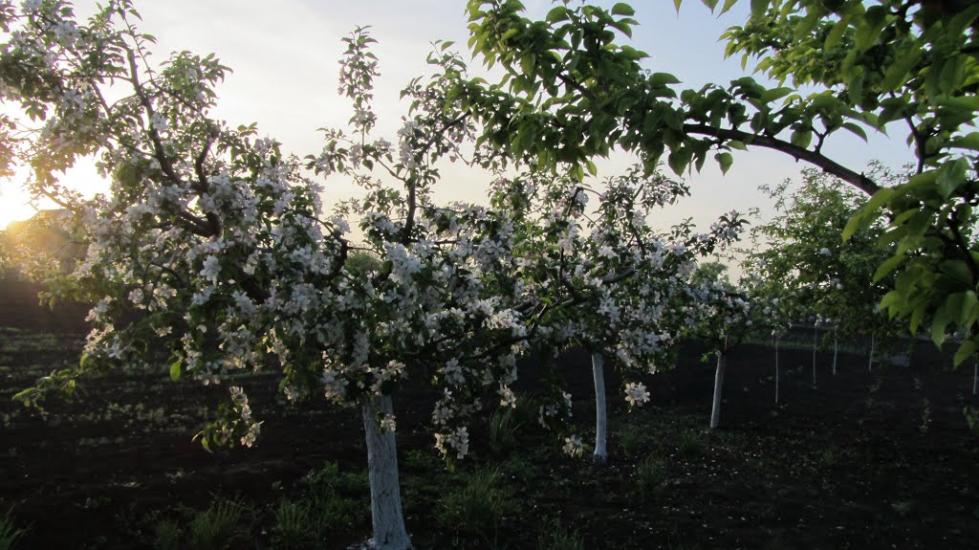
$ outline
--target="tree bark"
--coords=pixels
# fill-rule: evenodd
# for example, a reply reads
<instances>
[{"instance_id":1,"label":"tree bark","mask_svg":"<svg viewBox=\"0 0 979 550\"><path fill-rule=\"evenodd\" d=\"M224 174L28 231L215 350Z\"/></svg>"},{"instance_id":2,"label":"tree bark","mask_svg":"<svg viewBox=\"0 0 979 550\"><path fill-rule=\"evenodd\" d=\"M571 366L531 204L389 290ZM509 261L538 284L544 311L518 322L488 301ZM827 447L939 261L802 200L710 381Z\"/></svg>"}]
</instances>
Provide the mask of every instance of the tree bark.
<instances>
[{"instance_id":1,"label":"tree bark","mask_svg":"<svg viewBox=\"0 0 979 550\"><path fill-rule=\"evenodd\" d=\"M814 388L817 383L816 361L817 353L818 329L814 324L814 332L812 350L812 384Z\"/></svg>"},{"instance_id":2,"label":"tree bark","mask_svg":"<svg viewBox=\"0 0 979 550\"><path fill-rule=\"evenodd\" d=\"M833 335L833 350L832 373L834 377L837 373L838 347L838 333L836 328L834 326Z\"/></svg>"},{"instance_id":3,"label":"tree bark","mask_svg":"<svg viewBox=\"0 0 979 550\"><path fill-rule=\"evenodd\" d=\"M869 353L868 360L868 373L872 371L872 367L875 348L875 334L872 333Z\"/></svg>"},{"instance_id":4,"label":"tree bark","mask_svg":"<svg viewBox=\"0 0 979 550\"><path fill-rule=\"evenodd\" d=\"M710 428L715 429L719 426L720 416L722 388L725 366L725 356L724 352L717 352L717 362L715 375L713 401L710 423Z\"/></svg>"},{"instance_id":5,"label":"tree bark","mask_svg":"<svg viewBox=\"0 0 979 550\"><path fill-rule=\"evenodd\" d=\"M362 409L368 455L368 467L371 503L373 537L367 546L379 550L402 550L411 549L411 544L404 523L401 499L395 433L381 430L378 420L379 415L393 414L393 404L390 396L385 395L371 399L364 403Z\"/></svg>"},{"instance_id":6,"label":"tree bark","mask_svg":"<svg viewBox=\"0 0 979 550\"><path fill-rule=\"evenodd\" d=\"M601 353L592 353L592 361L595 396L596 417L595 436L595 444L593 456L593 461L598 464L605 464L608 458L607 451L607 410L604 371L604 361Z\"/></svg>"},{"instance_id":7,"label":"tree bark","mask_svg":"<svg viewBox=\"0 0 979 550\"><path fill-rule=\"evenodd\" d=\"M779 353L779 340L778 336L774 336L775 356L775 403L778 404L780 400L780 376Z\"/></svg>"}]
</instances>

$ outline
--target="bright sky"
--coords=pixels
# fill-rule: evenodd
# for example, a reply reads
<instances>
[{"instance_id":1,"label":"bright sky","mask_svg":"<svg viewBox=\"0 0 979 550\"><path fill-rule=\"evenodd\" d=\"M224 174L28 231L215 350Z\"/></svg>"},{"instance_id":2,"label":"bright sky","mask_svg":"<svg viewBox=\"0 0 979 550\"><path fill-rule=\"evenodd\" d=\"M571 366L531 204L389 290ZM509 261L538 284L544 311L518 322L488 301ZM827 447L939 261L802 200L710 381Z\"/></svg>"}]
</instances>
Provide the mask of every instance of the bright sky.
<instances>
[{"instance_id":1,"label":"bright sky","mask_svg":"<svg viewBox=\"0 0 979 550\"><path fill-rule=\"evenodd\" d=\"M357 25L371 25L382 74L375 93L379 121L378 134L392 141L407 106L399 101L398 91L411 78L428 72L424 60L433 39L453 40L464 49L467 35L463 0L363 0L356 2L301 0L278 0L274 3L256 0L146 0L136 2L144 18L142 29L158 37L157 62L170 51L187 49L199 53L213 52L234 71L219 89L220 99L217 115L233 124L257 122L261 133L283 142L287 151L302 155L320 150L319 127L345 127L350 114L349 103L336 94L337 62L343 49L340 39ZM737 59L723 59L723 44L717 40L723 29L744 20L748 2L743 0L735 10L718 19L696 0L687 0L678 15L671 0L634 1L641 26L634 30L633 45L651 54L645 63L651 69L673 73L691 88L709 82L725 83L744 74ZM709 161L702 173L688 176L694 195L654 221L662 228L688 217L704 227L725 211L760 207L763 213L771 208L768 199L756 187L795 176L803 166L778 153L755 150L735 154L735 164L725 177ZM873 135L869 145L854 137L839 137L824 149L836 160L859 170L874 158L896 167L911 157L900 133L891 138ZM482 201L487 177L456 164L443 169L443 181L436 194L438 199ZM29 218L35 210L19 185L25 174L0 183L0 229L13 220ZM68 173L65 181L90 194L106 188L89 162ZM355 191L350 183L333 178L325 181L327 205ZM602 176L614 175L633 161L624 154L599 163ZM553 4L546 0L524 0L532 15L542 16ZM87 14L94 10L94 1L77 1L78 13Z\"/></svg>"}]
</instances>

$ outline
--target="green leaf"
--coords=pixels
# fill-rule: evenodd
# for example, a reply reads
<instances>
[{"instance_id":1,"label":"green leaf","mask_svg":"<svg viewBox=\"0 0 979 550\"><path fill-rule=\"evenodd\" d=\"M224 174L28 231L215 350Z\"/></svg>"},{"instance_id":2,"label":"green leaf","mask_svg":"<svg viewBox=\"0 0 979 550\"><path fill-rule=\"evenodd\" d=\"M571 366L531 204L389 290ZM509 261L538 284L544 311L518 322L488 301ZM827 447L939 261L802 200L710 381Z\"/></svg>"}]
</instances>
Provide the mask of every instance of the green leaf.
<instances>
[{"instance_id":1,"label":"green leaf","mask_svg":"<svg viewBox=\"0 0 979 550\"><path fill-rule=\"evenodd\" d=\"M764 16L769 6L770 0L751 0L751 18L760 18Z\"/></svg>"},{"instance_id":2,"label":"green leaf","mask_svg":"<svg viewBox=\"0 0 979 550\"><path fill-rule=\"evenodd\" d=\"M894 60L885 70L884 78L881 84L882 88L886 91L895 91L906 79L906 77L916 64L920 57L920 50L916 46L907 48L902 51L896 52Z\"/></svg>"},{"instance_id":3,"label":"green leaf","mask_svg":"<svg viewBox=\"0 0 979 550\"><path fill-rule=\"evenodd\" d=\"M842 127L861 138L864 142L868 142L868 137L866 133L863 128L858 125L854 123L848 122L844 122Z\"/></svg>"},{"instance_id":4,"label":"green leaf","mask_svg":"<svg viewBox=\"0 0 979 550\"><path fill-rule=\"evenodd\" d=\"M947 312L948 309L946 301L946 306L940 307L932 321L930 333L931 338L934 344L940 348L945 340L946 336L946 330L949 320L949 316ZM951 295L948 299L952 299Z\"/></svg>"},{"instance_id":5,"label":"green leaf","mask_svg":"<svg viewBox=\"0 0 979 550\"><path fill-rule=\"evenodd\" d=\"M178 359L171 363L169 369L169 373L171 380L176 381L180 379L182 372L182 360L178 358Z\"/></svg>"},{"instance_id":6,"label":"green leaf","mask_svg":"<svg viewBox=\"0 0 979 550\"><path fill-rule=\"evenodd\" d=\"M965 339L960 345L953 358L953 365L956 367L960 366L964 361L976 354L977 346L975 341L971 339Z\"/></svg>"},{"instance_id":7,"label":"green leaf","mask_svg":"<svg viewBox=\"0 0 979 550\"><path fill-rule=\"evenodd\" d=\"M812 138L812 131L807 128L794 131L791 136L791 143L796 146L805 149L810 145Z\"/></svg>"},{"instance_id":8,"label":"green leaf","mask_svg":"<svg viewBox=\"0 0 979 550\"><path fill-rule=\"evenodd\" d=\"M677 77L672 74L668 73L661 72L657 72L652 74L649 78L649 82L653 85L658 87L666 85L679 83L680 81Z\"/></svg>"},{"instance_id":9,"label":"green leaf","mask_svg":"<svg viewBox=\"0 0 979 550\"><path fill-rule=\"evenodd\" d=\"M960 316L958 322L960 327L970 328L975 321L979 307L979 299L974 291L970 290L963 293L963 297L960 310Z\"/></svg>"},{"instance_id":10,"label":"green leaf","mask_svg":"<svg viewBox=\"0 0 979 550\"><path fill-rule=\"evenodd\" d=\"M675 8L678 14L682 3L682 0L673 0Z\"/></svg>"},{"instance_id":11,"label":"green leaf","mask_svg":"<svg viewBox=\"0 0 979 550\"><path fill-rule=\"evenodd\" d=\"M715 155L715 160L719 163L722 174L726 174L733 162L733 157L730 153L726 152L722 152Z\"/></svg>"},{"instance_id":12,"label":"green leaf","mask_svg":"<svg viewBox=\"0 0 979 550\"><path fill-rule=\"evenodd\" d=\"M614 15L631 16L635 15L635 10L628 4L620 2L615 4L611 9L611 13ZM678 8L679 2L675 2Z\"/></svg>"},{"instance_id":13,"label":"green leaf","mask_svg":"<svg viewBox=\"0 0 979 550\"><path fill-rule=\"evenodd\" d=\"M840 41L848 25L848 20L845 18L837 22L828 33L823 46L825 51L828 51L834 48Z\"/></svg>"},{"instance_id":14,"label":"green leaf","mask_svg":"<svg viewBox=\"0 0 979 550\"><path fill-rule=\"evenodd\" d=\"M545 20L550 23L555 23L567 19L568 13L568 9L564 6L557 6L550 10L547 14Z\"/></svg>"},{"instance_id":15,"label":"green leaf","mask_svg":"<svg viewBox=\"0 0 979 550\"><path fill-rule=\"evenodd\" d=\"M951 139L950 145L953 147L975 150L979 150L979 132L972 132L962 137Z\"/></svg>"},{"instance_id":16,"label":"green leaf","mask_svg":"<svg viewBox=\"0 0 979 550\"><path fill-rule=\"evenodd\" d=\"M884 261L875 271L873 277L873 282L878 282L888 275L901 264L905 260L906 256L902 254L899 254L891 257Z\"/></svg>"}]
</instances>

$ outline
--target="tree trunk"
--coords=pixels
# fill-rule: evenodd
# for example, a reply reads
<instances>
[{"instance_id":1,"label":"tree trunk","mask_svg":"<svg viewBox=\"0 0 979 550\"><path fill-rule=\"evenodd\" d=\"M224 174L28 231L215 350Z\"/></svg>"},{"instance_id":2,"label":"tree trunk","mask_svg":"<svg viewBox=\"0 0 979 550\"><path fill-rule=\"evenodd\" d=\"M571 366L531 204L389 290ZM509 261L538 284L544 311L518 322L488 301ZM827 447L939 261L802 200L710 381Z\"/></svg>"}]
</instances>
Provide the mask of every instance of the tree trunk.
<instances>
[{"instance_id":1,"label":"tree trunk","mask_svg":"<svg viewBox=\"0 0 979 550\"><path fill-rule=\"evenodd\" d=\"M837 373L838 347L838 335L837 330L834 326L833 335L833 350L832 373L834 377Z\"/></svg>"},{"instance_id":2,"label":"tree trunk","mask_svg":"<svg viewBox=\"0 0 979 550\"><path fill-rule=\"evenodd\" d=\"M812 351L812 384L814 388L817 383L816 360L817 352L818 330L814 324L814 331Z\"/></svg>"},{"instance_id":3,"label":"tree trunk","mask_svg":"<svg viewBox=\"0 0 979 550\"><path fill-rule=\"evenodd\" d=\"M778 336L774 336L775 350L775 403L778 404L780 400L780 377L779 354L779 340Z\"/></svg>"},{"instance_id":4,"label":"tree trunk","mask_svg":"<svg viewBox=\"0 0 979 550\"><path fill-rule=\"evenodd\" d=\"M405 550L412 547L405 528L401 502L395 433L382 431L378 423L379 415L393 414L393 407L391 397L387 395L371 399L364 404L362 409L368 455L368 467L371 503L373 537L368 546L378 550Z\"/></svg>"},{"instance_id":5,"label":"tree trunk","mask_svg":"<svg viewBox=\"0 0 979 550\"><path fill-rule=\"evenodd\" d=\"M594 380L595 400L596 413L595 444L593 456L593 462L600 464L604 464L607 460L607 413L603 357L601 353L593 353L592 358L593 376Z\"/></svg>"},{"instance_id":6,"label":"tree trunk","mask_svg":"<svg viewBox=\"0 0 979 550\"><path fill-rule=\"evenodd\" d=\"M868 372L872 372L872 367L875 348L875 334L872 333L868 361Z\"/></svg>"},{"instance_id":7,"label":"tree trunk","mask_svg":"<svg viewBox=\"0 0 979 550\"><path fill-rule=\"evenodd\" d=\"M722 388L725 366L725 356L724 352L717 352L717 362L715 375L713 401L710 423L710 428L715 429L719 426L721 403Z\"/></svg>"}]
</instances>

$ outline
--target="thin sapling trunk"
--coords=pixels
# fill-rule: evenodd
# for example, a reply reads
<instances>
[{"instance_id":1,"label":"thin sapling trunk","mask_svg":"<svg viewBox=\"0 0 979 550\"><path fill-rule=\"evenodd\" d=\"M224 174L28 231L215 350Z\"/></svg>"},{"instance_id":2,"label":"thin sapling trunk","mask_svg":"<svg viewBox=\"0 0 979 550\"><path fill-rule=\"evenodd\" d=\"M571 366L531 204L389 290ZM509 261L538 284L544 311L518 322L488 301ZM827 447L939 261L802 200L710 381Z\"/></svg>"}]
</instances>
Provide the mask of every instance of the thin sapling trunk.
<instances>
[{"instance_id":1,"label":"thin sapling trunk","mask_svg":"<svg viewBox=\"0 0 979 550\"><path fill-rule=\"evenodd\" d=\"M710 423L710 428L715 429L719 426L721 403L722 388L725 368L725 351L718 351L714 385L713 402Z\"/></svg>"},{"instance_id":2,"label":"thin sapling trunk","mask_svg":"<svg viewBox=\"0 0 979 550\"><path fill-rule=\"evenodd\" d=\"M816 326L814 326L813 340L812 351L812 385L815 387L817 383L816 360L817 355L818 335L818 330Z\"/></svg>"},{"instance_id":3,"label":"thin sapling trunk","mask_svg":"<svg viewBox=\"0 0 979 550\"><path fill-rule=\"evenodd\" d=\"M780 376L779 353L779 338L777 335L774 337L775 359L775 403L778 404L780 400Z\"/></svg>"},{"instance_id":4,"label":"thin sapling trunk","mask_svg":"<svg viewBox=\"0 0 979 550\"><path fill-rule=\"evenodd\" d=\"M875 334L872 333L868 359L868 373L872 371L872 366L874 357L875 347Z\"/></svg>"},{"instance_id":5,"label":"thin sapling trunk","mask_svg":"<svg viewBox=\"0 0 979 550\"><path fill-rule=\"evenodd\" d=\"M607 460L607 413L603 357L601 353L593 353L592 358L595 398L596 415L595 444L593 456L593 462L600 464L604 464Z\"/></svg>"},{"instance_id":6,"label":"thin sapling trunk","mask_svg":"<svg viewBox=\"0 0 979 550\"><path fill-rule=\"evenodd\" d=\"M838 347L838 333L836 328L834 326L833 333L833 350L832 373L834 377L837 373Z\"/></svg>"},{"instance_id":7,"label":"thin sapling trunk","mask_svg":"<svg viewBox=\"0 0 979 550\"><path fill-rule=\"evenodd\" d=\"M368 456L368 468L371 504L373 537L369 547L379 550L408 550L411 545L405 526L402 510L395 433L381 429L379 422L381 416L393 414L392 397L385 395L367 400L362 408Z\"/></svg>"}]
</instances>

